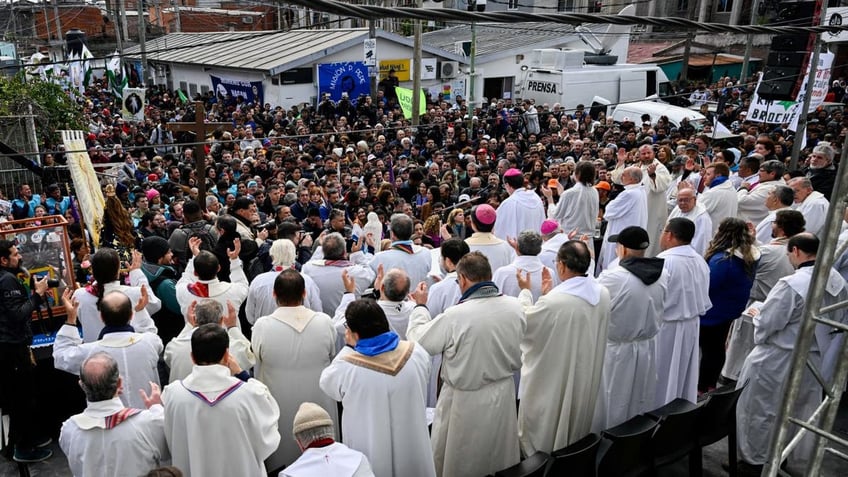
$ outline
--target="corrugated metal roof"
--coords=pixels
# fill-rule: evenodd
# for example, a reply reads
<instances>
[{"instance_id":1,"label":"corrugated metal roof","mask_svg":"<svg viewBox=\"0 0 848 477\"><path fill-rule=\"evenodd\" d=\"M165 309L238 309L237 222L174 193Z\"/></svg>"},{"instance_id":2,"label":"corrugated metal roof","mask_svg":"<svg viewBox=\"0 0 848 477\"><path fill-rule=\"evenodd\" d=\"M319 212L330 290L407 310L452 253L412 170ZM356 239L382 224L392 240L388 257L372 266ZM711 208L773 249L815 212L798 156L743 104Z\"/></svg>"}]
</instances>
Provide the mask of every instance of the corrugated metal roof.
<instances>
[{"instance_id":1,"label":"corrugated metal roof","mask_svg":"<svg viewBox=\"0 0 848 477\"><path fill-rule=\"evenodd\" d=\"M539 22L522 22L509 24L494 24L478 23L476 28L477 32L477 52L478 58L514 50L527 50L542 47L541 44L550 43L561 43L570 40L564 36L574 34L575 30L572 25L555 23ZM464 24L423 34L423 42L427 45L454 53L456 42L471 41L471 24ZM594 25L588 25L591 29Z\"/></svg>"},{"instance_id":2,"label":"corrugated metal roof","mask_svg":"<svg viewBox=\"0 0 848 477\"><path fill-rule=\"evenodd\" d=\"M304 30L253 32L195 33L172 33L146 43L146 47L148 60L172 63L194 64L236 69L258 70L265 72L282 71L306 62L313 56L325 56L341 48L346 48L358 41L362 41L367 35L367 29L346 29L344 30ZM140 52L139 46L126 49L125 54L138 59Z\"/></svg>"}]
</instances>

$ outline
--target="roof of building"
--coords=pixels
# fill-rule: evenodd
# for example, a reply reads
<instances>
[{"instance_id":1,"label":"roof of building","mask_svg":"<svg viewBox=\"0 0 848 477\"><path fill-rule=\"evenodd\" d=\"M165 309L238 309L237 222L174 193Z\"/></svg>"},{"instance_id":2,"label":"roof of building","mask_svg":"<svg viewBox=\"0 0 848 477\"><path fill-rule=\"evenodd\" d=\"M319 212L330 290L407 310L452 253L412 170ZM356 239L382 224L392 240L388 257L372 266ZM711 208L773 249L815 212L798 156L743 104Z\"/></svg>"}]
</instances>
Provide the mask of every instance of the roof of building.
<instances>
[{"instance_id":1,"label":"roof of building","mask_svg":"<svg viewBox=\"0 0 848 477\"><path fill-rule=\"evenodd\" d=\"M327 56L362 43L368 36L368 29L347 29L204 33L174 33L146 42L146 53L149 61L210 66L225 68L263 71L273 75L295 68L312 64ZM412 39L377 29L377 37L412 47ZM461 61L461 56L429 46L424 46L423 51L439 57ZM140 47L134 46L126 50L125 54L136 59L140 58Z\"/></svg>"}]
</instances>

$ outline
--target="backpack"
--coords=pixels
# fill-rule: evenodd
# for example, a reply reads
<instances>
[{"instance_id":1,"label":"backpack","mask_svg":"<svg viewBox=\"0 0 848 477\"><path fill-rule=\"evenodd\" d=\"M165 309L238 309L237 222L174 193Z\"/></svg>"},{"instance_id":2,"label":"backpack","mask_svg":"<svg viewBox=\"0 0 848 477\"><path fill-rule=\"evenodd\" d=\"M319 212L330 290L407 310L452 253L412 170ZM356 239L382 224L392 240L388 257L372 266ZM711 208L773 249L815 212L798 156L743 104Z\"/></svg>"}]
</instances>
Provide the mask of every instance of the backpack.
<instances>
[{"instance_id":1,"label":"backpack","mask_svg":"<svg viewBox=\"0 0 848 477\"><path fill-rule=\"evenodd\" d=\"M184 267L192 258L192 253L189 246L189 239L196 237L201 239L200 250L205 251L214 252L217 241L211 232L213 226L209 224L205 224L201 229L191 228L184 225L179 228L185 233L184 257L179 257Z\"/></svg>"},{"instance_id":2,"label":"backpack","mask_svg":"<svg viewBox=\"0 0 848 477\"><path fill-rule=\"evenodd\" d=\"M244 270L246 276L248 280L248 282L252 282L257 276L267 271L263 262L259 256L257 256L250 260Z\"/></svg>"}]
</instances>

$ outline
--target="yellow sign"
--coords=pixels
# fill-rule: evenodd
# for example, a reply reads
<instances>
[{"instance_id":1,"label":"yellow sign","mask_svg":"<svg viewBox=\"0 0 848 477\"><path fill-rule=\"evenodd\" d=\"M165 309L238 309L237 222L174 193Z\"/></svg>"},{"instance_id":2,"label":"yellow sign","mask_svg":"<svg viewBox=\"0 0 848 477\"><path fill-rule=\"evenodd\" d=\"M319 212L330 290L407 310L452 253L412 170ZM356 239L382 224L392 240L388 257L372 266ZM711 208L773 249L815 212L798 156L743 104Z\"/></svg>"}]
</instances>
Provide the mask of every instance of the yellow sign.
<instances>
[{"instance_id":1,"label":"yellow sign","mask_svg":"<svg viewBox=\"0 0 848 477\"><path fill-rule=\"evenodd\" d=\"M381 80L387 77L390 69L394 69L396 75L399 81L411 81L411 59L395 59L393 60L383 60L379 61L379 76Z\"/></svg>"},{"instance_id":2,"label":"yellow sign","mask_svg":"<svg viewBox=\"0 0 848 477\"><path fill-rule=\"evenodd\" d=\"M398 97L398 102L401 107L403 114L405 118L412 118L413 90L411 89L396 87L395 91ZM423 90L419 96L419 114L421 115L426 114L426 100L425 93Z\"/></svg>"}]
</instances>

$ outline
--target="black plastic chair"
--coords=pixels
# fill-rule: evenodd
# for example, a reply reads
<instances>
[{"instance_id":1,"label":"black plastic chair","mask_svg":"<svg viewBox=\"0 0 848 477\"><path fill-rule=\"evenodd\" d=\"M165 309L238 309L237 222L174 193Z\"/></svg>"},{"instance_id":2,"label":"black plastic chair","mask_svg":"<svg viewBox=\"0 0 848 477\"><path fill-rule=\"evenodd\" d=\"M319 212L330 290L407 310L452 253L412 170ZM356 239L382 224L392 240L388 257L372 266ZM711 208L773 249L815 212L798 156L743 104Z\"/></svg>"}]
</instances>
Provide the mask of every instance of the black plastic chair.
<instances>
[{"instance_id":1,"label":"black plastic chair","mask_svg":"<svg viewBox=\"0 0 848 477\"><path fill-rule=\"evenodd\" d=\"M495 477L544 477L550 456L546 453L542 452L538 452L533 455L513 466L495 473Z\"/></svg>"},{"instance_id":2,"label":"black plastic chair","mask_svg":"<svg viewBox=\"0 0 848 477\"><path fill-rule=\"evenodd\" d=\"M697 421L697 443L690 459L690 472L692 476L698 477L702 476L702 463L703 455L702 448L710 445L728 436L728 461L730 465L729 473L730 477L737 477L737 471L736 407L739 397L746 386L747 382L737 389L731 386L719 388L707 394L708 400L706 404L702 406Z\"/></svg>"},{"instance_id":3,"label":"black plastic chair","mask_svg":"<svg viewBox=\"0 0 848 477\"><path fill-rule=\"evenodd\" d=\"M645 416L637 416L622 424L602 432L602 436L606 439L605 451L600 456L598 463L598 477L634 477L654 474L654 468L651 447L651 438L660 424Z\"/></svg>"},{"instance_id":4,"label":"black plastic chair","mask_svg":"<svg viewBox=\"0 0 848 477\"><path fill-rule=\"evenodd\" d=\"M597 473L597 455L601 442L601 438L597 435L593 433L559 450L555 451L551 454L551 459L547 470L545 474L546 477L596 477Z\"/></svg>"},{"instance_id":5,"label":"black plastic chair","mask_svg":"<svg viewBox=\"0 0 848 477\"><path fill-rule=\"evenodd\" d=\"M661 424L652 437L651 445L653 450L654 466L657 468L672 464L686 457L690 458L690 473L691 471L692 459L691 454L698 444L697 423L701 408L709 401L703 401L700 405L681 398L677 398L669 403L645 414Z\"/></svg>"}]
</instances>

